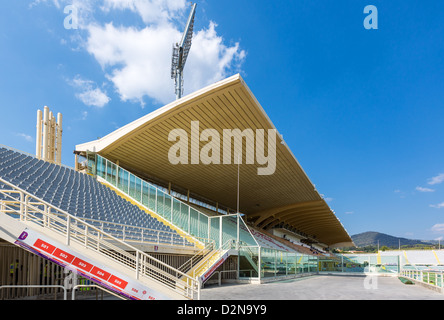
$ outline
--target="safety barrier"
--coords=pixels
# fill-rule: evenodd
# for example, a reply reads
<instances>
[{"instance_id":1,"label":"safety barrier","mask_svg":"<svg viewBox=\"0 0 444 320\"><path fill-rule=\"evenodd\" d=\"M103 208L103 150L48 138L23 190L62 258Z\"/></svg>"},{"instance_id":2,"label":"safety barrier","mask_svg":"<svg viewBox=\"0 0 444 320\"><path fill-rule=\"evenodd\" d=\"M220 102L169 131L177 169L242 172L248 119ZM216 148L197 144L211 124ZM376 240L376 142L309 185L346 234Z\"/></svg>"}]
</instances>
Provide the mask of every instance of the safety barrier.
<instances>
[{"instance_id":1,"label":"safety barrier","mask_svg":"<svg viewBox=\"0 0 444 320\"><path fill-rule=\"evenodd\" d=\"M400 274L400 275L409 279L415 280L419 282L425 283L441 289L442 291L444 288L444 274L442 270L435 270L431 269L419 270L413 268L409 269L403 269Z\"/></svg>"},{"instance_id":2,"label":"safety barrier","mask_svg":"<svg viewBox=\"0 0 444 320\"><path fill-rule=\"evenodd\" d=\"M0 212L13 216L24 222L31 223L52 231L64 237L67 247L74 241L97 253L105 256L130 269L136 279L147 278L153 280L164 287L170 289L188 299L199 297L200 286L199 282L178 270L145 253L123 241L80 219L46 202L0 178L0 182L8 186L11 190L0 190L1 199L0 204Z\"/></svg>"},{"instance_id":3,"label":"safety barrier","mask_svg":"<svg viewBox=\"0 0 444 320\"><path fill-rule=\"evenodd\" d=\"M220 247L227 241L232 239L246 243L251 246L259 246L254 237L238 214L229 214L221 216L209 216L175 197L174 197L153 184L143 180L132 173L103 157L97 154L87 154L88 166L88 173L95 175L103 179L111 185L128 196L139 204L158 215L173 225L179 228L191 236L203 239L210 239L215 242L216 248Z\"/></svg>"}]
</instances>

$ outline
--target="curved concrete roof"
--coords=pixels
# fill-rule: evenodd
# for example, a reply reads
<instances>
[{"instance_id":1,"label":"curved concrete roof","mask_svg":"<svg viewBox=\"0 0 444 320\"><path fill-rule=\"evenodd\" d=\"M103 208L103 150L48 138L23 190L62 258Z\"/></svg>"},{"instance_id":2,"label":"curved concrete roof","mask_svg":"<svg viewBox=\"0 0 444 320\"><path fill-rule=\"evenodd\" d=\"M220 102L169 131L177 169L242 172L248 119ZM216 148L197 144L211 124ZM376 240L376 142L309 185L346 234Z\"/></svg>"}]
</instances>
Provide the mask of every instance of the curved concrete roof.
<instances>
[{"instance_id":1,"label":"curved concrete roof","mask_svg":"<svg viewBox=\"0 0 444 320\"><path fill-rule=\"evenodd\" d=\"M240 75L235 75L173 102L115 131L100 139L75 146L78 152L90 151L95 152L114 162L118 161L122 167L158 182L162 182L196 194L230 208L237 208L237 181L239 168L240 210L257 227L268 229L282 223L293 227L304 233L315 236L317 240L331 246L351 245L352 241L346 230L313 185L291 151L282 140L275 127ZM273 174L259 175L257 169L266 167L266 163L261 164L256 160L251 164L247 164L246 139L243 139L243 149L242 164L238 167L232 151L230 164L223 164L222 157L224 142L222 138L224 129L250 129L255 133L262 128L266 133L274 129L277 133L276 144L269 150L267 143L269 135L265 134L262 144L267 155L276 154L276 165ZM170 132L175 129L182 129L191 143L192 121L198 121L200 134L208 128L220 136L220 164L205 164L200 161L196 164L192 164L192 152L187 152L188 164L172 164L168 156L170 148L177 143L168 139ZM199 150L206 146L215 136L207 141L198 141Z\"/></svg>"}]
</instances>

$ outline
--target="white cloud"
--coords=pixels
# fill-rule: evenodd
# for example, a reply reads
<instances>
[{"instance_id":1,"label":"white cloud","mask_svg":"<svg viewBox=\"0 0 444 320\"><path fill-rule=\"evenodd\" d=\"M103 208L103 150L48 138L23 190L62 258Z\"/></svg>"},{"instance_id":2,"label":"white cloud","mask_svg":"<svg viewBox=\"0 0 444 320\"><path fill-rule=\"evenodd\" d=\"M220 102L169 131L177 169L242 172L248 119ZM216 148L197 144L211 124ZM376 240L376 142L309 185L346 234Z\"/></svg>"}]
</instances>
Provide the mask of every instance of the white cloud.
<instances>
[{"instance_id":1,"label":"white cloud","mask_svg":"<svg viewBox=\"0 0 444 320\"><path fill-rule=\"evenodd\" d=\"M47 0L35 0L31 3L30 3L29 7L31 8L38 5L42 3L46 3L49 1ZM48 0L58 8L60 8L60 4L58 0Z\"/></svg>"},{"instance_id":2,"label":"white cloud","mask_svg":"<svg viewBox=\"0 0 444 320\"><path fill-rule=\"evenodd\" d=\"M180 33L171 26L160 28L146 28L142 30L124 27L116 27L110 23L103 26L89 26L89 37L87 41L87 49L104 69L110 69L106 76L114 85L122 101L137 101L142 102L145 95L149 96L162 103L170 101L174 95L173 83L170 77L171 48L172 44L170 40L180 37Z\"/></svg>"},{"instance_id":3,"label":"white cloud","mask_svg":"<svg viewBox=\"0 0 444 320\"><path fill-rule=\"evenodd\" d=\"M107 94L100 89L95 87L95 83L90 80L86 80L82 79L78 74L71 82L73 86L82 92L76 94L76 97L83 102L86 106L104 107L111 99L107 95ZM82 115L85 117L85 114Z\"/></svg>"},{"instance_id":4,"label":"white cloud","mask_svg":"<svg viewBox=\"0 0 444 320\"><path fill-rule=\"evenodd\" d=\"M84 92L80 93L76 95L85 105L98 107L102 107L107 104L110 100L110 98L103 92L98 88L95 89L87 90Z\"/></svg>"},{"instance_id":5,"label":"white cloud","mask_svg":"<svg viewBox=\"0 0 444 320\"><path fill-rule=\"evenodd\" d=\"M166 24L161 26L147 27L141 30L130 27L117 27L112 24L106 24L105 26L93 25L89 27L89 36L87 42L87 49L95 58L104 70L108 70L107 77L114 85L122 101L143 101L144 96L148 96L161 103L167 103L174 100L174 81L170 78L172 45L175 40L180 40L181 32L171 24ZM245 56L245 52L239 48L237 43L230 47L224 45L222 37L217 35L214 22L208 28L197 32L194 37L193 42L184 71L184 80L185 94L192 92L224 78L231 72L237 72Z\"/></svg>"},{"instance_id":6,"label":"white cloud","mask_svg":"<svg viewBox=\"0 0 444 320\"><path fill-rule=\"evenodd\" d=\"M436 225L432 226L431 231L439 233L442 232L444 232L444 224L434 224Z\"/></svg>"},{"instance_id":7,"label":"white cloud","mask_svg":"<svg viewBox=\"0 0 444 320\"><path fill-rule=\"evenodd\" d=\"M209 28L198 31L194 36L193 43L184 73L184 76L186 89L190 92L197 90L209 84L213 83L226 77L231 73L235 73L240 72L241 66L246 57L246 52L240 49L239 43L235 43L231 46L224 45L222 37L217 34L216 30L217 24L210 21Z\"/></svg>"},{"instance_id":8,"label":"white cloud","mask_svg":"<svg viewBox=\"0 0 444 320\"><path fill-rule=\"evenodd\" d=\"M104 4L101 8L106 12L115 9L123 10L125 9L130 10L140 15L140 16L145 23L166 23L179 16L187 6L186 0L104 0Z\"/></svg>"},{"instance_id":9,"label":"white cloud","mask_svg":"<svg viewBox=\"0 0 444 320\"><path fill-rule=\"evenodd\" d=\"M101 65L105 78L111 83L122 101L138 102L143 106L145 97L151 97L154 101L165 104L175 100L174 82L171 78L171 57L173 44L180 41L185 23L191 7L188 1L184 0L35 0L36 4L43 2L53 3L61 11L68 5L76 6L78 14L79 30L69 37L72 44L76 46L76 50L86 50ZM192 92L240 71L247 53L240 48L239 43L225 44L225 40L216 31L217 23L209 22L208 27L198 30L195 26L193 41L184 71L184 95ZM107 94L96 88L77 94L78 98L87 103L98 106L107 103ZM144 27L128 26L117 21L104 23L108 16L118 17L118 14L129 14L139 16L144 23ZM199 19L198 11L195 19Z\"/></svg>"},{"instance_id":10,"label":"white cloud","mask_svg":"<svg viewBox=\"0 0 444 320\"><path fill-rule=\"evenodd\" d=\"M444 173L442 173L438 175L429 179L428 184L433 185L442 183L444 180Z\"/></svg>"},{"instance_id":11,"label":"white cloud","mask_svg":"<svg viewBox=\"0 0 444 320\"><path fill-rule=\"evenodd\" d=\"M444 208L444 202L441 202L441 203L434 205L430 205L430 207L440 209L440 208Z\"/></svg>"},{"instance_id":12,"label":"white cloud","mask_svg":"<svg viewBox=\"0 0 444 320\"><path fill-rule=\"evenodd\" d=\"M34 139L31 136L24 133L17 133L16 135L23 138L24 139L28 142L33 142Z\"/></svg>"},{"instance_id":13,"label":"white cloud","mask_svg":"<svg viewBox=\"0 0 444 320\"><path fill-rule=\"evenodd\" d=\"M418 186L416 188L417 191L424 192L432 192L436 191L434 189L426 188Z\"/></svg>"}]
</instances>

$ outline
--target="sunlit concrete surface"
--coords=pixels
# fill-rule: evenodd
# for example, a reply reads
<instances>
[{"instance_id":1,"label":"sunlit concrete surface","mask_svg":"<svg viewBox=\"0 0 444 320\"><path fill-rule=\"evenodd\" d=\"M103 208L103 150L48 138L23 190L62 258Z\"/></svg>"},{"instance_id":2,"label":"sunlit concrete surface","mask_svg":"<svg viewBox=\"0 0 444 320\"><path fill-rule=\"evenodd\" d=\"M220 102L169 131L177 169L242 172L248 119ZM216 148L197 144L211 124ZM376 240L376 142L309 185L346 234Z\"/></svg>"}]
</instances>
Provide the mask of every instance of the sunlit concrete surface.
<instances>
[{"instance_id":1,"label":"sunlit concrete surface","mask_svg":"<svg viewBox=\"0 0 444 320\"><path fill-rule=\"evenodd\" d=\"M318 275L308 277L263 284L228 284L220 286L214 285L203 288L200 296L202 300L300 300L304 299L313 300L444 300L444 294L428 289L418 285L408 285L404 284L396 277L380 277L352 276Z\"/></svg>"}]
</instances>

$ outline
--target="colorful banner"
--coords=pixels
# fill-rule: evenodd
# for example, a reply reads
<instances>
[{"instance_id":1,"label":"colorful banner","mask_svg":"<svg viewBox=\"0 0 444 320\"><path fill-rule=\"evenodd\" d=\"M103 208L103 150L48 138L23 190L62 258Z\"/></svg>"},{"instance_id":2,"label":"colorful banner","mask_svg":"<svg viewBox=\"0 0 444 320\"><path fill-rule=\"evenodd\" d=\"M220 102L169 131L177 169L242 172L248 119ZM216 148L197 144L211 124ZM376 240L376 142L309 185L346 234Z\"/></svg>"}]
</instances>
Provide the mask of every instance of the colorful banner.
<instances>
[{"instance_id":1,"label":"colorful banner","mask_svg":"<svg viewBox=\"0 0 444 320\"><path fill-rule=\"evenodd\" d=\"M111 290L134 300L170 300L170 298L156 291L151 289L131 278L114 271L112 269L76 252L72 248L63 245L52 239L30 229L25 229L14 243L30 251L58 264L83 276Z\"/></svg>"}]
</instances>

